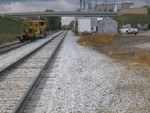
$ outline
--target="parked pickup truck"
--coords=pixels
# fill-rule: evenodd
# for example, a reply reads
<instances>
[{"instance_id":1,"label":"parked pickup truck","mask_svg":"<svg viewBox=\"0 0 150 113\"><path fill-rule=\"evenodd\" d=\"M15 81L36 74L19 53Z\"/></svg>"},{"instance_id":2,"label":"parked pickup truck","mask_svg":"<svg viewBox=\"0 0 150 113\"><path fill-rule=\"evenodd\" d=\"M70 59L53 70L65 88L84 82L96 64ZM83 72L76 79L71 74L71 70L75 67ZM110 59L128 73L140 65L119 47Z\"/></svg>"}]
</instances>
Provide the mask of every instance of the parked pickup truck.
<instances>
[{"instance_id":1,"label":"parked pickup truck","mask_svg":"<svg viewBox=\"0 0 150 113\"><path fill-rule=\"evenodd\" d=\"M120 33L125 34L134 34L134 35L138 34L139 30L138 32L138 28L121 28L123 29L119 29Z\"/></svg>"}]
</instances>

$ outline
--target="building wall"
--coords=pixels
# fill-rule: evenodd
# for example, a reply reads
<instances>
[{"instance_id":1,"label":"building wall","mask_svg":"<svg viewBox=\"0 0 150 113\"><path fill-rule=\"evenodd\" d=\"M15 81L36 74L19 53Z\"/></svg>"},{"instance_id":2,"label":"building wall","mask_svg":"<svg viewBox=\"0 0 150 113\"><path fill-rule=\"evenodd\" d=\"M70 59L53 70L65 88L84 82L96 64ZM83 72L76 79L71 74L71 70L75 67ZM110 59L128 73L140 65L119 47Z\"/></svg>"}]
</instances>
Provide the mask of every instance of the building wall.
<instances>
[{"instance_id":1,"label":"building wall","mask_svg":"<svg viewBox=\"0 0 150 113\"><path fill-rule=\"evenodd\" d=\"M126 14L148 14L148 12L147 8L132 8L130 9L119 9L119 12Z\"/></svg>"},{"instance_id":2,"label":"building wall","mask_svg":"<svg viewBox=\"0 0 150 113\"><path fill-rule=\"evenodd\" d=\"M106 4L101 4L97 5L97 10L99 10L101 12L114 12L118 10L116 10L117 8L117 4L113 3L115 4L108 4L104 5ZM122 3L121 5L121 9L128 9L132 7L133 7L133 3Z\"/></svg>"},{"instance_id":3,"label":"building wall","mask_svg":"<svg viewBox=\"0 0 150 113\"><path fill-rule=\"evenodd\" d=\"M112 11L114 10L114 5L112 4L113 5L108 5L102 4L104 5L98 5L97 8L100 12L104 12L107 11L108 13L108 11L111 12L108 10L113 10ZM107 9L107 10L106 10L106 9Z\"/></svg>"},{"instance_id":4,"label":"building wall","mask_svg":"<svg viewBox=\"0 0 150 113\"><path fill-rule=\"evenodd\" d=\"M133 3L124 3L122 4L121 5L121 9L128 9L132 7L133 5Z\"/></svg>"},{"instance_id":5,"label":"building wall","mask_svg":"<svg viewBox=\"0 0 150 113\"><path fill-rule=\"evenodd\" d=\"M114 4L110 5L106 5L104 4L102 5L98 5L97 8L100 12L105 12L105 11L109 12L113 12L115 8L115 5Z\"/></svg>"},{"instance_id":6,"label":"building wall","mask_svg":"<svg viewBox=\"0 0 150 113\"><path fill-rule=\"evenodd\" d=\"M117 34L118 30L118 22L108 17L98 23L98 33L102 33L114 35Z\"/></svg>"}]
</instances>

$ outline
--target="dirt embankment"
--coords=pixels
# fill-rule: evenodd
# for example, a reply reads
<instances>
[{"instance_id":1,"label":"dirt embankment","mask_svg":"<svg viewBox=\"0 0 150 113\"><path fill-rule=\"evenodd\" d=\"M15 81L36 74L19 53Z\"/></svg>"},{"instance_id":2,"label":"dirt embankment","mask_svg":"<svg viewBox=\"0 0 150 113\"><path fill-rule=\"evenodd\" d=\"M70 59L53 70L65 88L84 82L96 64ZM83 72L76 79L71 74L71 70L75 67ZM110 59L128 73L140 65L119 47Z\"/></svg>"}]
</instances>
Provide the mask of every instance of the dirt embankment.
<instances>
[{"instance_id":1,"label":"dirt embankment","mask_svg":"<svg viewBox=\"0 0 150 113\"><path fill-rule=\"evenodd\" d=\"M133 70L137 72L141 75L143 76L143 75L147 77L150 73L150 49L144 49L136 48L136 44L137 45L145 43L150 42L150 38L145 36L135 36L131 35L123 36L117 35L119 36L114 36L103 34L99 35L93 36L81 36L77 43L79 43L85 46L90 47L102 53L103 53L112 58L115 59L116 62L120 62L121 63L127 68L130 70Z\"/></svg>"},{"instance_id":2,"label":"dirt embankment","mask_svg":"<svg viewBox=\"0 0 150 113\"><path fill-rule=\"evenodd\" d=\"M10 43L17 40L17 38L15 38L15 36L8 35L4 34L0 34L0 46L7 45L5 44Z\"/></svg>"}]
</instances>

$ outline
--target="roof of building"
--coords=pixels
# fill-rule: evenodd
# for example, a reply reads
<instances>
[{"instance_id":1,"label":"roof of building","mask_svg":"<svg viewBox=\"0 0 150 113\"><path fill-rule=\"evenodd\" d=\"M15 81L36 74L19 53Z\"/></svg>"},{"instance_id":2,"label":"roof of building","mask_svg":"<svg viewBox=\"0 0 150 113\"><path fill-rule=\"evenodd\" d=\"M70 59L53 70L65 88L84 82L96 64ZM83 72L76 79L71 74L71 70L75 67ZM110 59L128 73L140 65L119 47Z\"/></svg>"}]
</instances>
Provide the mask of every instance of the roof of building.
<instances>
[{"instance_id":1,"label":"roof of building","mask_svg":"<svg viewBox=\"0 0 150 113\"><path fill-rule=\"evenodd\" d=\"M101 6L105 5L109 6L110 5L117 5L117 3L110 3L106 4L102 3L104 4L97 4L97 6ZM133 5L135 3L131 2L124 2L126 3L121 3L122 5L126 4L130 4Z\"/></svg>"}]
</instances>

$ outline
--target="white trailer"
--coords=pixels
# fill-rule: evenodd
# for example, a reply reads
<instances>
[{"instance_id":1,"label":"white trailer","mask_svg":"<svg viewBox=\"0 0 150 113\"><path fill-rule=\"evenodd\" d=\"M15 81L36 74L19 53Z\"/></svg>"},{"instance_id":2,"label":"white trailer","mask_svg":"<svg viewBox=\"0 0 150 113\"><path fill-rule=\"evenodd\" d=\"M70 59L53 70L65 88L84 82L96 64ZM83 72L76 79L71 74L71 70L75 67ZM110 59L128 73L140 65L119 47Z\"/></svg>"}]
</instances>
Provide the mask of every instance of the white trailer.
<instances>
[{"instance_id":1,"label":"white trailer","mask_svg":"<svg viewBox=\"0 0 150 113\"><path fill-rule=\"evenodd\" d=\"M92 31L91 18L79 18L78 21L78 33L83 33L88 32L86 33L91 33Z\"/></svg>"}]
</instances>

